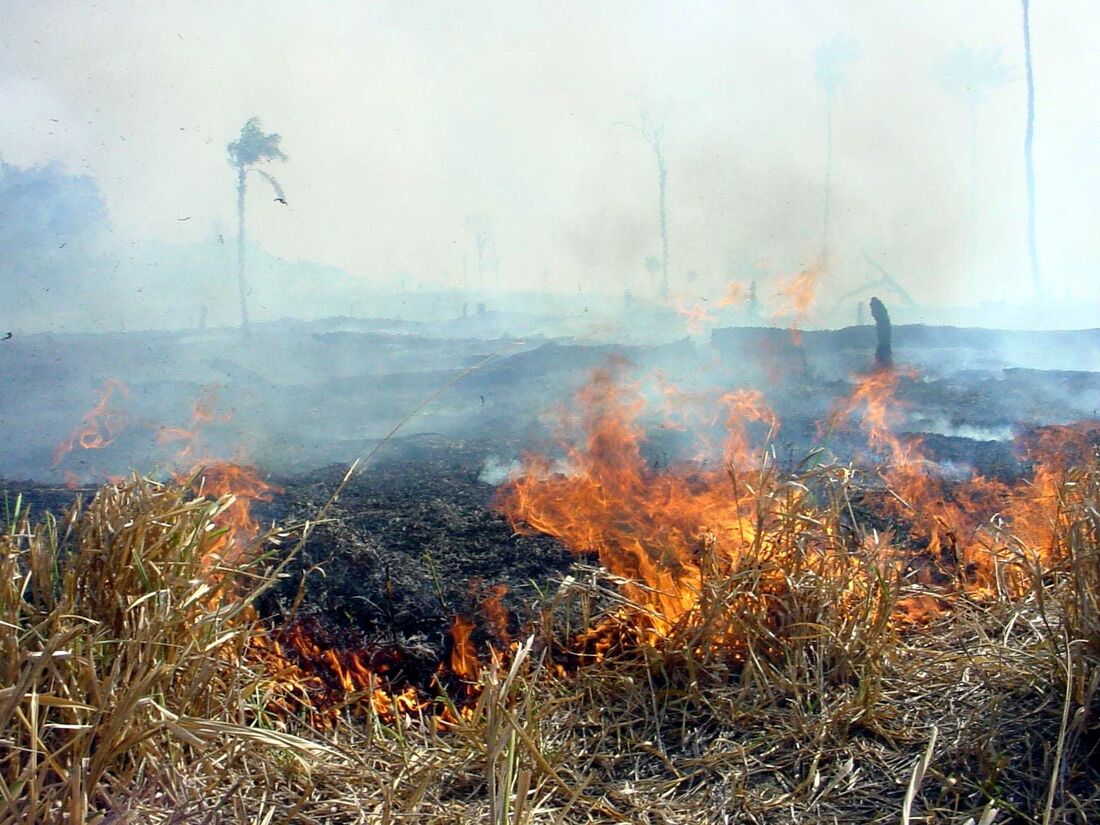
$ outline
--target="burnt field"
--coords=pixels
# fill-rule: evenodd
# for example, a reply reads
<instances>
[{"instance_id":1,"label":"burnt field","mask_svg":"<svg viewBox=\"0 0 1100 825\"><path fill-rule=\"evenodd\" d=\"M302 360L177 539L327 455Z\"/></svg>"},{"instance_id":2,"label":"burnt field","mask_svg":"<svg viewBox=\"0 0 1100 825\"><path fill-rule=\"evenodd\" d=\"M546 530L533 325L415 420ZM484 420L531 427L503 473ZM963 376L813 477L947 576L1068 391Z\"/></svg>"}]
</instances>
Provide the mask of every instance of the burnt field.
<instances>
[{"instance_id":1,"label":"burnt field","mask_svg":"<svg viewBox=\"0 0 1100 825\"><path fill-rule=\"evenodd\" d=\"M186 654L160 666L157 652L109 663L88 652L84 668L39 668L33 656L10 672L47 695L127 694L127 682L103 675L147 669L148 683L182 672L184 699L161 718L159 704L138 703L131 725L160 726L197 755L213 741L269 741L230 752L237 786L215 770L172 802L196 817L211 815L210 795L275 777L276 808L313 822L424 821L463 822L529 798L528 822L891 821L924 810L927 821L1090 821L1097 812L1097 535L1100 332L1024 333L905 326L894 329L893 365L875 367L873 327L817 332L735 327L660 344L581 343L565 338L462 337L343 321L256 327L246 347L235 332L31 338L5 350L5 424L34 422L0 447L11 581L49 579L8 594L3 622L35 634L85 615L137 647L174 632ZM115 789L129 789L163 754L119 746ZM113 810L158 810L159 797L136 795L103 804ZM99 730L80 711L57 710L59 730ZM75 733L62 752L99 748L91 734ZM211 727L206 718L244 720L242 728ZM164 795L177 774L146 783Z\"/></svg>"},{"instance_id":2,"label":"burnt field","mask_svg":"<svg viewBox=\"0 0 1100 825\"><path fill-rule=\"evenodd\" d=\"M653 471L683 464L694 472L721 465L725 423L718 413L722 392L762 388L778 426L752 425L758 446L766 441L780 466L795 467L811 450L824 450L830 460L873 466L880 458L858 426L829 427L830 418L872 362L873 327L802 333L766 328L720 328L711 335L652 345L582 344L569 339L455 338L416 325L335 321L256 328L248 347L240 347L236 332L36 337L5 347L6 422L36 422L0 448L0 475L8 498L17 493L37 512L67 508L76 493L91 495L97 483L138 471L164 477L217 461L256 466L269 488L255 501L254 516L264 525L294 525L329 507L283 582L261 604L275 622L306 621L339 648L401 649L409 678L423 682L448 652L454 616L475 616L490 593L500 593L513 632L530 620L536 597L566 574L577 557L551 536L517 534L493 505L497 486L516 473L526 452L562 456L562 426L577 410L576 394L595 371L612 364L620 381L637 386L647 409L639 416L641 456ZM1100 371L1038 368L1062 352L1085 368L1100 349L1100 331L1035 333L905 326L895 330L897 361L909 366L894 391L895 429L950 479L972 475L1011 483L1029 476L1031 466L1014 441L1035 427L1092 418L1100 404ZM368 460L330 505L351 460ZM475 641L488 641L479 622Z\"/></svg>"},{"instance_id":3,"label":"burnt field","mask_svg":"<svg viewBox=\"0 0 1100 825\"><path fill-rule=\"evenodd\" d=\"M873 327L795 334L783 329L733 328L659 345L582 344L569 339L455 338L402 324L333 321L258 327L248 347L238 347L237 332L35 337L5 345L5 426L34 422L0 446L0 477L7 495L21 494L34 511L59 510L103 480L137 471L163 476L221 460L255 465L272 489L254 507L260 523L287 525L309 519L329 501L351 461L369 455L294 564L306 583L288 579L263 604L273 616L316 619L343 644L399 645L418 652L429 670L444 654L453 615L469 615L500 584L516 630L538 592L566 573L575 557L549 537L516 535L492 504L497 485L518 471L525 452L561 454L560 429L592 371L614 363L622 382L636 383L647 402L640 453L654 470L686 462L696 470L720 464L724 424L717 412L722 391L763 388L778 425L772 434L757 422L753 436L769 443L778 463L793 467L815 448L842 462L875 462L865 435L855 425L824 432L830 417L872 361ZM905 326L895 330L897 361L914 367L895 388L896 428L946 474L1016 481L1030 472L1013 439L1032 428L1094 417L1100 402L1100 371L1038 368L1069 351L1080 368L1100 362L1100 331L1034 333Z\"/></svg>"},{"instance_id":4,"label":"burnt field","mask_svg":"<svg viewBox=\"0 0 1100 825\"><path fill-rule=\"evenodd\" d=\"M701 396L742 388L764 391L783 424L782 441L803 449L836 399L848 396L853 376L873 367L874 327L798 333L772 328L716 328L712 333L652 344L595 343L537 333L520 339L503 331L531 320L488 317L433 325L349 319L257 325L246 343L235 330L74 335L41 334L7 340L0 349L1 422L9 437L0 444L0 477L50 483L96 481L137 468L151 472L191 458L236 458L285 477L364 456L396 428L397 439L423 433L486 445L486 457L506 463L553 432L555 412L566 407L593 370L614 358L627 363L627 380L648 381L654 432L662 428L658 399L674 391ZM1090 418L1100 404L1100 331L1016 332L946 327L900 326L894 330L895 361L914 372L897 390L905 413L904 430L948 438L964 454L984 441L1010 441L1017 427ZM655 449L675 449L657 434Z\"/></svg>"}]
</instances>

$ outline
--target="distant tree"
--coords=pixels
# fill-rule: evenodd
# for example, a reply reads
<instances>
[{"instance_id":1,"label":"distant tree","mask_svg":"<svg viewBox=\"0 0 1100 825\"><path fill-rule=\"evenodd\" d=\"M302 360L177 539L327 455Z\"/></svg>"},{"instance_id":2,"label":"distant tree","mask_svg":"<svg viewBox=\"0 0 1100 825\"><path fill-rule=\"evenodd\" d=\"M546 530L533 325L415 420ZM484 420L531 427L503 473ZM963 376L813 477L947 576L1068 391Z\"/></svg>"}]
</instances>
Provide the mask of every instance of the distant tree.
<instances>
[{"instance_id":1,"label":"distant tree","mask_svg":"<svg viewBox=\"0 0 1100 825\"><path fill-rule=\"evenodd\" d=\"M1029 0L1022 0L1023 20L1023 29L1027 91L1027 111L1024 146L1025 162L1025 171L1028 201L1028 217L1027 221L1028 243L1033 290L1037 299L1041 293L1041 280L1036 237L1035 200L1036 202L1033 151L1035 95L1032 61L1030 30Z\"/></svg>"},{"instance_id":2,"label":"distant tree","mask_svg":"<svg viewBox=\"0 0 1100 825\"><path fill-rule=\"evenodd\" d=\"M109 220L104 198L94 177L70 175L58 164L26 168L0 161L0 282L3 286L3 297L0 303L0 334L33 318L38 322L55 320L62 306L79 306L85 292L99 297L115 287L115 283L96 275L110 247Z\"/></svg>"},{"instance_id":3,"label":"distant tree","mask_svg":"<svg viewBox=\"0 0 1100 825\"><path fill-rule=\"evenodd\" d=\"M477 258L476 258L478 289L486 289L486 273L491 272L499 275L499 263L490 220L486 215L480 214L466 216L465 227L473 236Z\"/></svg>"},{"instance_id":4,"label":"distant tree","mask_svg":"<svg viewBox=\"0 0 1100 825\"><path fill-rule=\"evenodd\" d=\"M814 56L815 68L815 79L826 95L826 160L823 209L822 267L828 266L831 242L831 211L833 168L833 114L838 97L848 87L847 70L858 55L857 43L846 36L838 34L815 50Z\"/></svg>"},{"instance_id":5,"label":"distant tree","mask_svg":"<svg viewBox=\"0 0 1100 825\"><path fill-rule=\"evenodd\" d=\"M937 68L938 80L942 89L963 101L968 108L970 119L970 175L968 267L971 277L975 273L977 245L977 229L979 209L978 178L979 115L982 105L988 101L992 92L1016 79L1013 68L1002 63L1000 50L975 51L966 47L958 47Z\"/></svg>"},{"instance_id":6,"label":"distant tree","mask_svg":"<svg viewBox=\"0 0 1100 825\"><path fill-rule=\"evenodd\" d=\"M666 200L668 167L663 151L663 139L668 113L667 108L659 122L652 118L647 107L641 105L638 123L621 122L615 125L625 126L636 131L642 136L653 152L657 167L659 228L661 244L661 277L659 292L661 299L667 299L669 292L669 262L667 216Z\"/></svg>"},{"instance_id":7,"label":"distant tree","mask_svg":"<svg viewBox=\"0 0 1100 825\"><path fill-rule=\"evenodd\" d=\"M257 164L273 160L286 161L287 157L280 148L281 135L263 132L258 117L251 117L244 125L237 140L227 145L229 163L237 171L237 196L238 230L237 246L238 260L238 280L242 328L247 335L249 322L245 273L245 199L247 188L247 176L249 172L255 172L265 179L272 187L278 200L285 203L285 195L279 182L267 172L257 168Z\"/></svg>"}]
</instances>

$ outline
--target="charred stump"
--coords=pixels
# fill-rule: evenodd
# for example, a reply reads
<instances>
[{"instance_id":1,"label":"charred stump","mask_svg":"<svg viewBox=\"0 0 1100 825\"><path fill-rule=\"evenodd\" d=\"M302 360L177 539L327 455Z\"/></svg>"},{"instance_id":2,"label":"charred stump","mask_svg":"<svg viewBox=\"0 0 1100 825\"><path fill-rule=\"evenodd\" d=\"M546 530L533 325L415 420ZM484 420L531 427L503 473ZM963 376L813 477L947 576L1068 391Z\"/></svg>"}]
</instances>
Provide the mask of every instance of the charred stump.
<instances>
[{"instance_id":1,"label":"charred stump","mask_svg":"<svg viewBox=\"0 0 1100 825\"><path fill-rule=\"evenodd\" d=\"M877 344L875 354L876 366L881 369L890 369L893 365L892 359L891 328L891 322L885 305L876 297L871 297L870 302L870 310L876 326Z\"/></svg>"}]
</instances>

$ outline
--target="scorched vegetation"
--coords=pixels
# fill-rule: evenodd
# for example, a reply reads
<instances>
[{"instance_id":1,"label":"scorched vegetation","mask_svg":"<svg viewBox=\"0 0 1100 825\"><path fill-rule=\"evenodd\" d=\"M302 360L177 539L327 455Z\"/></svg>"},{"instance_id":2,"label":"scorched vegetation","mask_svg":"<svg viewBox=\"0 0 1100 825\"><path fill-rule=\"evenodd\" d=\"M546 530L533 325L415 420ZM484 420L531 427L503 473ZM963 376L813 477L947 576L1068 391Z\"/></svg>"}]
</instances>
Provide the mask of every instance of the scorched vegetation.
<instances>
[{"instance_id":1,"label":"scorched vegetation","mask_svg":"<svg viewBox=\"0 0 1100 825\"><path fill-rule=\"evenodd\" d=\"M282 579L313 524L262 534L248 512L249 501L270 494L248 470L213 464L166 484L138 477L110 484L60 517L34 518L10 499L0 549L0 822L558 823L651 822L1089 822L1100 814L1096 745L1100 674L1100 424L1035 429L1018 445L1032 470L1017 482L947 477L892 428L893 370L865 375L822 429L822 444L800 461L779 461L772 445L780 423L760 394L744 390L721 397L728 435L720 463L653 468L642 456L641 397L604 369L578 395L561 459L533 456L497 493L495 506L518 531L553 535L580 557L570 575L539 601L518 635L493 590L478 617L489 645L474 645L475 618L455 616L447 654L428 678L402 681L394 654L331 648L306 625L279 625L256 611L258 595ZM862 427L872 459L844 465L828 452L830 436Z\"/></svg>"}]
</instances>

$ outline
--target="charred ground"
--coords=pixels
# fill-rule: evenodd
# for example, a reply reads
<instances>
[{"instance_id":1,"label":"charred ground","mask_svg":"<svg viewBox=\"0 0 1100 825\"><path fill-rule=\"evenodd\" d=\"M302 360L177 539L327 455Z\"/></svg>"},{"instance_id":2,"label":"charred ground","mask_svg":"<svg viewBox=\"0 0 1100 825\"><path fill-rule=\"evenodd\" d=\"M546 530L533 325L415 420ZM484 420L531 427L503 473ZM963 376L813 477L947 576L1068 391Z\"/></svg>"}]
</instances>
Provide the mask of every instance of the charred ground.
<instances>
[{"instance_id":1,"label":"charred ground","mask_svg":"<svg viewBox=\"0 0 1100 825\"><path fill-rule=\"evenodd\" d=\"M313 518L338 487L350 459L378 450L347 486L296 559L287 579L261 606L274 617L314 622L345 645L404 648L410 668L431 668L447 647L447 627L455 615L474 615L495 586L505 585L504 603L518 624L537 594L568 569L575 557L550 538L516 535L491 505L495 485L526 449L553 454L555 428L592 369L616 360L626 380L647 374L701 396L737 386L763 388L783 425L772 437L778 461L794 466L817 444L846 462L861 454L864 439L852 430L822 431L836 401L850 392L850 376L873 363L873 327L793 335L785 329L719 328L707 341L688 338L660 345L583 344L569 339L514 339L451 335L443 328L347 321L258 326L252 347L241 349L231 331L80 336L33 336L4 346L8 425L20 420L23 436L0 444L0 475L30 480L3 482L8 494L19 492L38 513L67 507L75 491L55 482L63 471L89 481L138 468L163 473L175 445L159 443L165 425L189 425L190 407L207 392L214 424L194 425L197 435L187 448L254 461L279 489L257 512L264 523L290 524ZM1100 331L1037 333L903 326L894 329L895 359L922 371L900 381L898 392L904 438L921 440L924 453L948 470L1011 481L1029 469L1009 440L1023 428L1089 416L1100 404L1100 372L1035 369L1059 349L1070 347L1084 358L1100 351ZM97 385L110 378L126 383L125 429L102 450L72 450L56 467L51 459L55 444L81 417ZM656 414L647 423L646 458L655 469L690 458L708 427L720 441L721 420L669 421ZM384 433L453 381L443 394L387 440Z\"/></svg>"}]
</instances>

